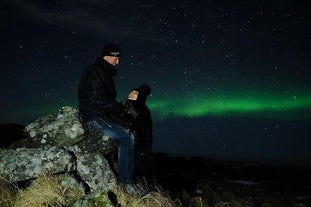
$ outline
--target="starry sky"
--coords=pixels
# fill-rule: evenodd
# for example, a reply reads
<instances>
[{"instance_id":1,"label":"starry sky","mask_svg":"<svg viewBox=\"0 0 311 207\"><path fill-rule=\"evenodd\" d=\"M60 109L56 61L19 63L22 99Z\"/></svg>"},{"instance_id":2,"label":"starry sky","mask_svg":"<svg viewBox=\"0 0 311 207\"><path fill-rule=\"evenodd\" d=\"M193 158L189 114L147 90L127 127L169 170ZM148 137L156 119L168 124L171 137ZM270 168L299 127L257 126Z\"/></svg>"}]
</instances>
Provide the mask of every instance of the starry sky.
<instances>
[{"instance_id":1,"label":"starry sky","mask_svg":"<svg viewBox=\"0 0 311 207\"><path fill-rule=\"evenodd\" d=\"M77 107L77 85L82 71L99 56L103 45L109 43L118 44L122 50L121 64L117 66L118 75L115 79L119 101L127 98L128 91L144 83L151 85L152 93L147 103L152 113L154 124L154 151L188 156L201 155L216 159L235 160L244 160L248 162L292 166L311 166L311 89L310 49L311 45L311 8L307 1L283 0L198 0L194 1L178 0L117 0L111 1L99 0L56 1L46 0L0 0L0 63L1 67L0 86L1 95L0 110L0 123L18 123L26 125L43 115L55 112L63 106Z\"/></svg>"}]
</instances>

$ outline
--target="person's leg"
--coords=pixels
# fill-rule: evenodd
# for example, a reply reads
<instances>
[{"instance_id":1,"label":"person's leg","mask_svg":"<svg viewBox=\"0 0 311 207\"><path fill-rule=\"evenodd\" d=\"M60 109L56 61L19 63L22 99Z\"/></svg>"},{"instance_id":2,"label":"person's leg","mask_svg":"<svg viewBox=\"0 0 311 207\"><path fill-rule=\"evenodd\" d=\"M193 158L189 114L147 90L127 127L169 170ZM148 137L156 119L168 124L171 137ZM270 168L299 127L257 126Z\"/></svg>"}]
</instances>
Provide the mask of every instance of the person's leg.
<instances>
[{"instance_id":1,"label":"person's leg","mask_svg":"<svg viewBox=\"0 0 311 207\"><path fill-rule=\"evenodd\" d=\"M106 118L99 118L99 117L94 120L90 122L90 127L92 127L111 138L118 142L118 161L119 181L123 183L133 183L133 178L134 156L134 136L129 130L118 124Z\"/></svg>"}]
</instances>

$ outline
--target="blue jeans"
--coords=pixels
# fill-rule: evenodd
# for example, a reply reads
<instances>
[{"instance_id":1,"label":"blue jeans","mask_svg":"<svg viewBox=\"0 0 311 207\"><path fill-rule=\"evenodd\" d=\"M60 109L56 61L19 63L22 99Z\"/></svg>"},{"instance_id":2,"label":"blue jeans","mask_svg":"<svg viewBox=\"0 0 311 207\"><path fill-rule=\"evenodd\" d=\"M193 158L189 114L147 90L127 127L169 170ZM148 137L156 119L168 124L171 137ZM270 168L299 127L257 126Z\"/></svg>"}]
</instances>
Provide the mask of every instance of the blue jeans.
<instances>
[{"instance_id":1,"label":"blue jeans","mask_svg":"<svg viewBox=\"0 0 311 207\"><path fill-rule=\"evenodd\" d=\"M113 139L118 143L118 169L119 175L118 180L123 183L133 183L133 179L134 157L134 135L130 131L119 124L114 122L107 117L95 117L89 122L89 126Z\"/></svg>"}]
</instances>

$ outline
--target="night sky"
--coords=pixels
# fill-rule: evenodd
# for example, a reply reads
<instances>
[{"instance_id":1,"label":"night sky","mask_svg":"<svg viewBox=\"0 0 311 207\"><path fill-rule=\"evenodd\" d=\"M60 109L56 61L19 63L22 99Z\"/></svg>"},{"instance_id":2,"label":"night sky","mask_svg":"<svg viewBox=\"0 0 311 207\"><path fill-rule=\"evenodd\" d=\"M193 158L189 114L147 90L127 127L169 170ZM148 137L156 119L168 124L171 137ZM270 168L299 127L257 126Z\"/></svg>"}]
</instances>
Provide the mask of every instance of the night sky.
<instances>
[{"instance_id":1,"label":"night sky","mask_svg":"<svg viewBox=\"0 0 311 207\"><path fill-rule=\"evenodd\" d=\"M210 158L247 161L267 164L293 166L311 166L311 52L311 8L307 1L283 0L236 0L172 0L137 0L115 1L97 0L57 1L45 0L0 0L0 63L1 67L0 86L1 95L0 110L0 123L18 123L26 125L43 115L55 112L65 105L77 107L77 85L82 71L99 56L103 45L109 43L118 44L122 50L121 64L117 66L118 75L115 79L117 87L119 101L127 98L128 91L144 83L151 85L152 93L147 103L151 110L154 122L154 151L183 155L204 155Z\"/></svg>"}]
</instances>

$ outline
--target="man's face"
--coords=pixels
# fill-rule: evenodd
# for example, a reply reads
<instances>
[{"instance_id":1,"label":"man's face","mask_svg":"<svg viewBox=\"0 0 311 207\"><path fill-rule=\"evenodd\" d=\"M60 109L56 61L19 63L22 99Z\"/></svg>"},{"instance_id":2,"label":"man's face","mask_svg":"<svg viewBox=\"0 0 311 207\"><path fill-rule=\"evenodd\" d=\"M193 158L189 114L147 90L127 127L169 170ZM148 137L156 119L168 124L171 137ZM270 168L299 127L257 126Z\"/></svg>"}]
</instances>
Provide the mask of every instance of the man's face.
<instances>
[{"instance_id":1,"label":"man's face","mask_svg":"<svg viewBox=\"0 0 311 207\"><path fill-rule=\"evenodd\" d=\"M114 66L118 65L119 63L119 57L111 56L104 56L104 59L109 63Z\"/></svg>"},{"instance_id":2,"label":"man's face","mask_svg":"<svg viewBox=\"0 0 311 207\"><path fill-rule=\"evenodd\" d=\"M139 92L138 94L138 91L134 90L132 91L131 91L128 97L129 100L137 100Z\"/></svg>"}]
</instances>

